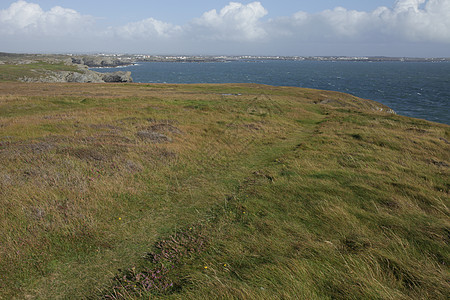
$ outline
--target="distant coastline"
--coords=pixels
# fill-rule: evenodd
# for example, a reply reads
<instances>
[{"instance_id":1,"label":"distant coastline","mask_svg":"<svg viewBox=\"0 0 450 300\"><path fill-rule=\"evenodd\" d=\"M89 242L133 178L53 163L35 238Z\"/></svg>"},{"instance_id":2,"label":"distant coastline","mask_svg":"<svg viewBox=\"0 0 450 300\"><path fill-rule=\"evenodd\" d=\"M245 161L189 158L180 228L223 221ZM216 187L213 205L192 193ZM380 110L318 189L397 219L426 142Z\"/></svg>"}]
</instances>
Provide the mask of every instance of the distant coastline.
<instances>
[{"instance_id":1,"label":"distant coastline","mask_svg":"<svg viewBox=\"0 0 450 300\"><path fill-rule=\"evenodd\" d=\"M106 54L102 53L94 54L27 54L5 53L0 52L0 64L5 63L12 59L33 60L33 59L56 60L63 60L70 63L84 65L90 68L112 68L129 66L141 62L217 62L250 61L274 60L285 61L337 61L364 62L450 62L450 57L436 57L432 58L410 57L361 56L265 56L243 55L232 56L224 55L159 55L137 54Z\"/></svg>"},{"instance_id":2,"label":"distant coastline","mask_svg":"<svg viewBox=\"0 0 450 300\"><path fill-rule=\"evenodd\" d=\"M89 69L114 69L125 68L131 66L136 66L140 64L138 63L133 63L129 64L116 66L112 66L96 67L89 67Z\"/></svg>"},{"instance_id":3,"label":"distant coastline","mask_svg":"<svg viewBox=\"0 0 450 300\"><path fill-rule=\"evenodd\" d=\"M127 60L137 62L219 62L242 61L280 60L289 61L343 61L366 62L385 62L389 61L396 62L450 62L450 57L444 58L426 58L404 57L394 57L372 56L294 56L250 56L246 55L242 56L188 56L178 55L180 56L172 55L168 56L162 55L124 55L112 56L117 57L123 60ZM107 55L101 54L101 56L110 57Z\"/></svg>"},{"instance_id":4,"label":"distant coastline","mask_svg":"<svg viewBox=\"0 0 450 300\"><path fill-rule=\"evenodd\" d=\"M123 55L113 54L109 55L105 54L98 54L91 57L98 62L95 64L85 64L90 68L110 68L123 67L135 65L141 62L157 62L202 63L215 62L256 61L303 61L344 62L422 62L426 63L441 62L450 62L450 57L446 58L424 58L402 57L365 56L364 57L342 56L246 56L207 56L161 55Z\"/></svg>"}]
</instances>

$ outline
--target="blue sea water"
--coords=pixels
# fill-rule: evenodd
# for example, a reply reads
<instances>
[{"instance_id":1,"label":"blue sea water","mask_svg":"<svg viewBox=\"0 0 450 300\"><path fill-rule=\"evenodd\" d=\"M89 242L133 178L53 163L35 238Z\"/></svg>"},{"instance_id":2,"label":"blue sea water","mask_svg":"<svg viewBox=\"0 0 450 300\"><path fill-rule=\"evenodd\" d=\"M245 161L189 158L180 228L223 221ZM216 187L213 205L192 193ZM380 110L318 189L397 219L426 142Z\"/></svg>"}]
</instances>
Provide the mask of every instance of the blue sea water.
<instances>
[{"instance_id":1,"label":"blue sea water","mask_svg":"<svg viewBox=\"0 0 450 300\"><path fill-rule=\"evenodd\" d=\"M363 98L374 100L387 105L399 114L446 124L450 124L450 62L394 62L298 61L257 60L255 61L209 62L198 63L184 62L147 62L121 68L121 70L130 71L135 82L156 83L256 83L280 86L293 86L338 91L348 93ZM110 72L110 69L93 69L100 72Z\"/></svg>"}]
</instances>

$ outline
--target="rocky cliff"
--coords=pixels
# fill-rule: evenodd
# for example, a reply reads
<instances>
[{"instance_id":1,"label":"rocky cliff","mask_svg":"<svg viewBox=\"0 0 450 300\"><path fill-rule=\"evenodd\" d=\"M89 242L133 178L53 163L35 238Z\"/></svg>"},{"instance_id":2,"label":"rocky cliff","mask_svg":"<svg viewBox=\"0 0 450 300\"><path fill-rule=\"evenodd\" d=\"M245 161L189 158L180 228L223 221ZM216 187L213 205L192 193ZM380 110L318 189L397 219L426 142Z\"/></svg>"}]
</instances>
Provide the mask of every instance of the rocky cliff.
<instances>
[{"instance_id":1,"label":"rocky cliff","mask_svg":"<svg viewBox=\"0 0 450 300\"><path fill-rule=\"evenodd\" d=\"M127 71L128 72L122 71L116 71L118 72L106 73L99 73L95 72L95 73L100 74L102 74L102 80L105 82L132 82L131 72Z\"/></svg>"},{"instance_id":2,"label":"rocky cliff","mask_svg":"<svg viewBox=\"0 0 450 300\"><path fill-rule=\"evenodd\" d=\"M90 70L87 67L79 65L79 71L46 71L46 74L44 76L36 77L25 77L21 78L21 81L26 82L67 82L90 83L118 82L134 82L131 76L131 72L120 71L108 73L101 73Z\"/></svg>"}]
</instances>

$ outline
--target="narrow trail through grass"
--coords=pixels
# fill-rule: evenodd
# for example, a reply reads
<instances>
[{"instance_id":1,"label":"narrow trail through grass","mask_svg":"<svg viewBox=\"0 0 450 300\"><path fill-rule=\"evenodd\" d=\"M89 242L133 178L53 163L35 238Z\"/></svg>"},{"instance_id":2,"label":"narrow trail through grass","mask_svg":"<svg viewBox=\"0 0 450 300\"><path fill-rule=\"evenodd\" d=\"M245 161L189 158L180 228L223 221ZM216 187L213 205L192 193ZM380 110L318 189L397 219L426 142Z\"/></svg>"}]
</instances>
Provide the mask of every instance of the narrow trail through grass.
<instances>
[{"instance_id":1,"label":"narrow trail through grass","mask_svg":"<svg viewBox=\"0 0 450 300\"><path fill-rule=\"evenodd\" d=\"M0 83L0 203L4 209L0 213L0 270L3 276L0 286L0 294L5 298L29 298L33 299L80 298L256 299L289 298L322 299L374 298L379 299L445 299L449 286L449 197L450 131L448 126L386 113L388 109L375 103L344 94L306 89L237 84L233 85L43 84Z\"/></svg>"}]
</instances>

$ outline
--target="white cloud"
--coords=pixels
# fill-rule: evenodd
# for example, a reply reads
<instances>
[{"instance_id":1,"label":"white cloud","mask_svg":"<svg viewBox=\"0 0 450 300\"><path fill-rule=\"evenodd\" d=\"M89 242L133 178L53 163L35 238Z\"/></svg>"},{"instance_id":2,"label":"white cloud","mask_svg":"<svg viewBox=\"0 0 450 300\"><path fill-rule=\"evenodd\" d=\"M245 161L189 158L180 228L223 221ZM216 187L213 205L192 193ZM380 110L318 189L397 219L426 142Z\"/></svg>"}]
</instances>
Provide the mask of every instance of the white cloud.
<instances>
[{"instance_id":1,"label":"white cloud","mask_svg":"<svg viewBox=\"0 0 450 300\"><path fill-rule=\"evenodd\" d=\"M398 12L402 12L409 11L411 10L415 12L419 12L419 6L427 1L425 0L398 0L396 2L394 11Z\"/></svg>"},{"instance_id":2,"label":"white cloud","mask_svg":"<svg viewBox=\"0 0 450 300\"><path fill-rule=\"evenodd\" d=\"M398 0L392 9L385 7L380 7L371 12L350 10L340 7L331 10L327 10L314 14L309 14L305 12L298 12L290 17L277 18L270 21L267 26L273 36L279 34L296 38L300 41L357 41L392 41L415 42L427 42L450 43L450 0Z\"/></svg>"},{"instance_id":3,"label":"white cloud","mask_svg":"<svg viewBox=\"0 0 450 300\"><path fill-rule=\"evenodd\" d=\"M403 49L409 49L411 44L424 46L437 45L442 53L448 53L447 47L450 43L450 0L396 0L391 8L379 7L372 11L359 11L338 7L317 13L297 12L289 16L265 19L269 12L265 9L262 3L257 1L247 4L231 2L219 10L211 10L185 24L172 24L151 17L119 26L99 29L94 17L81 14L74 10L57 6L45 12L38 4L18 0L5 9L0 10L0 36L4 50L16 47L23 51L28 42L30 51L38 45L49 52L76 46L78 51L109 50L138 52L142 51L177 52L203 53L207 51L211 53L225 53L220 51L265 54L301 53L302 49L312 49L318 45L326 45L328 53L332 56L335 49L351 49L352 54L358 46L377 45L376 49L383 47L388 51L391 44L402 44Z\"/></svg>"},{"instance_id":4,"label":"white cloud","mask_svg":"<svg viewBox=\"0 0 450 300\"><path fill-rule=\"evenodd\" d=\"M167 23L151 18L149 18L141 21L129 23L123 26L116 28L112 29L117 36L122 37L128 39L153 38L157 37L168 38L173 38L180 33L182 32L182 27Z\"/></svg>"},{"instance_id":5,"label":"white cloud","mask_svg":"<svg viewBox=\"0 0 450 300\"><path fill-rule=\"evenodd\" d=\"M57 6L48 11L43 11L39 4L30 3L20 0L11 4L9 8L0 11L0 33L10 35L20 34L47 35L59 36L64 35L70 35L78 32L83 32L90 28L94 22L94 18L90 16L82 15L74 10Z\"/></svg>"},{"instance_id":6,"label":"white cloud","mask_svg":"<svg viewBox=\"0 0 450 300\"><path fill-rule=\"evenodd\" d=\"M218 12L214 9L205 13L199 18L195 19L186 27L190 34L211 40L225 40L250 41L260 39L265 37L266 33L262 26L260 19L269 13L267 11L260 2L253 2L246 5L236 2L231 2Z\"/></svg>"},{"instance_id":7,"label":"white cloud","mask_svg":"<svg viewBox=\"0 0 450 300\"><path fill-rule=\"evenodd\" d=\"M450 43L450 0L398 0L393 11L389 13L386 19L387 28L401 37L413 41L428 41L435 42ZM423 9L419 7L424 4Z\"/></svg>"}]
</instances>

